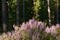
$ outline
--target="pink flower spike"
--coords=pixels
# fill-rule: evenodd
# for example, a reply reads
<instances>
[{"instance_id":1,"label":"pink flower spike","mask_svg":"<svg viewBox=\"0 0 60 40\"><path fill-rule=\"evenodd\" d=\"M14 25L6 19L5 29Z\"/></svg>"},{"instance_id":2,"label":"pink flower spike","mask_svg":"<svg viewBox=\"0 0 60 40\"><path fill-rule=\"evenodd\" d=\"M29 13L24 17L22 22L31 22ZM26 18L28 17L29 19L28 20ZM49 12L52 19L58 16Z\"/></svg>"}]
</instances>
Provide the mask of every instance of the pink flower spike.
<instances>
[{"instance_id":1,"label":"pink flower spike","mask_svg":"<svg viewBox=\"0 0 60 40\"><path fill-rule=\"evenodd\" d=\"M54 25L50 27L51 34L56 34L57 33L56 30L56 25L55 27Z\"/></svg>"},{"instance_id":2,"label":"pink flower spike","mask_svg":"<svg viewBox=\"0 0 60 40\"><path fill-rule=\"evenodd\" d=\"M56 24L56 28L60 28L60 25L58 24Z\"/></svg>"},{"instance_id":3,"label":"pink flower spike","mask_svg":"<svg viewBox=\"0 0 60 40\"><path fill-rule=\"evenodd\" d=\"M45 30L45 32L50 33L50 28L48 26Z\"/></svg>"}]
</instances>

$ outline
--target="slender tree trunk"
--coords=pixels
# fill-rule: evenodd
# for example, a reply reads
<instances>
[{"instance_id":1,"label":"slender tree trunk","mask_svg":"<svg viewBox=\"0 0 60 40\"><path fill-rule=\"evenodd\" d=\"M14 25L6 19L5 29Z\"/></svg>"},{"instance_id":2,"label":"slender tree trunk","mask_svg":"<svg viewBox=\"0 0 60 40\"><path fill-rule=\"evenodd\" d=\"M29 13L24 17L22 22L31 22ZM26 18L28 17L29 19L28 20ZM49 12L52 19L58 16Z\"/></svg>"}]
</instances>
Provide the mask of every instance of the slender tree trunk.
<instances>
[{"instance_id":1,"label":"slender tree trunk","mask_svg":"<svg viewBox=\"0 0 60 40\"><path fill-rule=\"evenodd\" d=\"M25 21L25 15L24 17L25 13L25 0L23 0L23 21Z\"/></svg>"},{"instance_id":2,"label":"slender tree trunk","mask_svg":"<svg viewBox=\"0 0 60 40\"><path fill-rule=\"evenodd\" d=\"M7 17L8 9L7 4L7 0L2 0L2 21L3 31L6 32L7 31L6 27L7 29Z\"/></svg>"},{"instance_id":3,"label":"slender tree trunk","mask_svg":"<svg viewBox=\"0 0 60 40\"><path fill-rule=\"evenodd\" d=\"M2 3L2 0L0 0L0 30L2 33L2 5L1 7Z\"/></svg>"},{"instance_id":4,"label":"slender tree trunk","mask_svg":"<svg viewBox=\"0 0 60 40\"><path fill-rule=\"evenodd\" d=\"M20 22L19 17L19 12L20 14L19 9L19 4L20 0L17 0L16 3L16 24L18 27Z\"/></svg>"},{"instance_id":5,"label":"slender tree trunk","mask_svg":"<svg viewBox=\"0 0 60 40\"><path fill-rule=\"evenodd\" d=\"M59 5L59 0L56 0L56 8L57 20L57 24L59 24L59 7L58 9Z\"/></svg>"},{"instance_id":6,"label":"slender tree trunk","mask_svg":"<svg viewBox=\"0 0 60 40\"><path fill-rule=\"evenodd\" d=\"M51 21L50 14L50 0L47 0L48 4L48 10L49 22L49 27L51 25Z\"/></svg>"}]
</instances>

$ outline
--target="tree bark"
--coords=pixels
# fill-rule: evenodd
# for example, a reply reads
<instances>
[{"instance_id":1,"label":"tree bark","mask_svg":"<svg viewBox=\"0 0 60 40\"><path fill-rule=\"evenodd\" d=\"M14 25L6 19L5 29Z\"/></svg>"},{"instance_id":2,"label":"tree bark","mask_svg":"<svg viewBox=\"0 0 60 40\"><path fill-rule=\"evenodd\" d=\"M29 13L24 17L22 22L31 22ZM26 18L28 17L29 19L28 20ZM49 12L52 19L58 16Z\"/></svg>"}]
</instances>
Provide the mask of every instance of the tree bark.
<instances>
[{"instance_id":1,"label":"tree bark","mask_svg":"<svg viewBox=\"0 0 60 40\"><path fill-rule=\"evenodd\" d=\"M8 9L7 4L7 0L2 0L2 21L3 31L6 32L7 31L6 27L7 29L7 17Z\"/></svg>"},{"instance_id":2,"label":"tree bark","mask_svg":"<svg viewBox=\"0 0 60 40\"><path fill-rule=\"evenodd\" d=\"M17 0L16 3L16 24L18 27L20 23L19 18L19 12L20 14L19 9L19 0Z\"/></svg>"},{"instance_id":3,"label":"tree bark","mask_svg":"<svg viewBox=\"0 0 60 40\"><path fill-rule=\"evenodd\" d=\"M49 22L49 26L51 26L51 22L50 13L50 0L47 0L48 6L48 12Z\"/></svg>"},{"instance_id":4,"label":"tree bark","mask_svg":"<svg viewBox=\"0 0 60 40\"><path fill-rule=\"evenodd\" d=\"M56 8L57 20L57 24L59 24L59 0L56 0Z\"/></svg>"},{"instance_id":5,"label":"tree bark","mask_svg":"<svg viewBox=\"0 0 60 40\"><path fill-rule=\"evenodd\" d=\"M23 0L23 21L25 21L25 0Z\"/></svg>"},{"instance_id":6,"label":"tree bark","mask_svg":"<svg viewBox=\"0 0 60 40\"><path fill-rule=\"evenodd\" d=\"M1 7L2 3L2 0L0 0L0 31L1 33L3 29L2 28L2 5Z\"/></svg>"}]
</instances>

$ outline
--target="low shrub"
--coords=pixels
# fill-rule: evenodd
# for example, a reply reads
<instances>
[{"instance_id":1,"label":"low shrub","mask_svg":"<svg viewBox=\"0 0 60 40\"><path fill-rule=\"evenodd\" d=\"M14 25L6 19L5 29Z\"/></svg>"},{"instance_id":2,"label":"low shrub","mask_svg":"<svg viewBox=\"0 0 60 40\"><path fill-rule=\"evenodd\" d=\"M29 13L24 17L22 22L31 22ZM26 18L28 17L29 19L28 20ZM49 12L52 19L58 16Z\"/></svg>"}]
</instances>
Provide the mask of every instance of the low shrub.
<instances>
[{"instance_id":1,"label":"low shrub","mask_svg":"<svg viewBox=\"0 0 60 40\"><path fill-rule=\"evenodd\" d=\"M59 24L55 25L53 25L49 28L50 27L45 27L44 23L39 21L37 21L34 19L30 19L29 22L23 23L21 23L23 24L19 27L15 25L13 25L14 29L14 30L10 32L4 33L1 35L0 36L0 40L59 40L60 38L60 25Z\"/></svg>"}]
</instances>

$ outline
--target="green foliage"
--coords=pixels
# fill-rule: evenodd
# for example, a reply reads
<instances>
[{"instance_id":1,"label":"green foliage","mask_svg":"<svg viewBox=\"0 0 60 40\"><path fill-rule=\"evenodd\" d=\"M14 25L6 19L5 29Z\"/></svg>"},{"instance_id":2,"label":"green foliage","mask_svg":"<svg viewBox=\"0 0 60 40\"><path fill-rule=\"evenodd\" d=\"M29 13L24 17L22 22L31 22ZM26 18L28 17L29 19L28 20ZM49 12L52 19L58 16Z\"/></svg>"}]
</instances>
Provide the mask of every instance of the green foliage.
<instances>
[{"instance_id":1,"label":"green foliage","mask_svg":"<svg viewBox=\"0 0 60 40\"><path fill-rule=\"evenodd\" d=\"M35 12L39 12L38 11L41 7L40 8L41 5L40 0L36 0L38 1L34 2L34 6L35 4L34 8Z\"/></svg>"},{"instance_id":2,"label":"green foliage","mask_svg":"<svg viewBox=\"0 0 60 40\"><path fill-rule=\"evenodd\" d=\"M51 15L51 19L53 20L51 20L53 25L54 24L56 23L56 0L51 0L50 3L51 7L50 5Z\"/></svg>"},{"instance_id":3,"label":"green foliage","mask_svg":"<svg viewBox=\"0 0 60 40\"><path fill-rule=\"evenodd\" d=\"M12 25L14 24L16 17L16 0L8 0L8 26L11 26L6 28L9 28L6 30L10 30L8 31L12 30Z\"/></svg>"},{"instance_id":4,"label":"green foliage","mask_svg":"<svg viewBox=\"0 0 60 40\"><path fill-rule=\"evenodd\" d=\"M19 9L20 10L20 14L19 14L20 16L19 17L20 17L20 23L22 23L23 21L27 21L30 19L34 16L36 20L40 20L40 21L43 21L46 22L48 26L48 19L50 18L48 17L48 11L47 8L48 8L48 5L47 5L47 0L36 0L36 1L33 1L33 0L24 0L24 4L25 5L24 8L25 8L24 12L23 12L23 0L19 0L20 1L20 4L19 5L20 5L20 9ZM8 27L8 30L11 30L12 29L12 25L15 24L16 21L16 2L17 0L8 0L8 25L9 27ZM56 24L56 0L50 0L51 20L52 22L51 22L52 24ZM2 9L1 8L2 8L2 1L0 0L0 8L1 10L0 10L0 22L2 23L1 21L2 21ZM60 13L60 0L59 0L59 13ZM59 20L60 20L60 16L59 16ZM25 17L23 18L23 16ZM2 26L2 24L1 25ZM59 14L60 15L60 14ZM1 28L2 28L2 27Z\"/></svg>"},{"instance_id":5,"label":"green foliage","mask_svg":"<svg viewBox=\"0 0 60 40\"><path fill-rule=\"evenodd\" d=\"M39 9L41 9L41 1L39 0L35 0L37 1L33 2L34 6L33 10L34 12L35 17L37 20L39 16L38 13Z\"/></svg>"}]
</instances>

